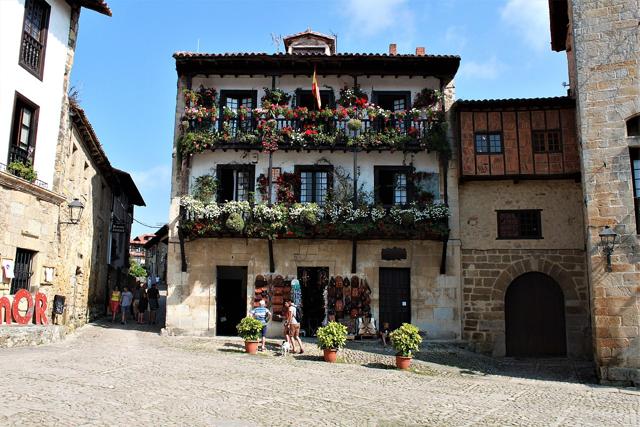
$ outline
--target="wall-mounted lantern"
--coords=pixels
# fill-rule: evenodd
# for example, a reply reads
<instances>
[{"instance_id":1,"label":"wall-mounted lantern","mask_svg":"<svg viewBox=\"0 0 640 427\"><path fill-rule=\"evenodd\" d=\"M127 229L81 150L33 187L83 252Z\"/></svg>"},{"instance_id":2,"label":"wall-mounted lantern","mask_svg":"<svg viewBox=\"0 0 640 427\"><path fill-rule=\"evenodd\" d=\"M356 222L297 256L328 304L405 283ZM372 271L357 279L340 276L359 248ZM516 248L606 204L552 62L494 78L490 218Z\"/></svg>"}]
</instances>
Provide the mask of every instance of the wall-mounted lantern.
<instances>
[{"instance_id":1,"label":"wall-mounted lantern","mask_svg":"<svg viewBox=\"0 0 640 427\"><path fill-rule=\"evenodd\" d=\"M81 216L84 209L84 205L79 199L75 198L70 202L68 204L70 221L67 223L72 224L79 224Z\"/></svg>"},{"instance_id":2,"label":"wall-mounted lantern","mask_svg":"<svg viewBox=\"0 0 640 427\"><path fill-rule=\"evenodd\" d=\"M616 232L608 226L605 226L603 230L599 234L601 241L602 251L606 256L607 264L605 269L608 273L612 271L611 256L613 253L615 248L617 236L618 236Z\"/></svg>"}]
</instances>

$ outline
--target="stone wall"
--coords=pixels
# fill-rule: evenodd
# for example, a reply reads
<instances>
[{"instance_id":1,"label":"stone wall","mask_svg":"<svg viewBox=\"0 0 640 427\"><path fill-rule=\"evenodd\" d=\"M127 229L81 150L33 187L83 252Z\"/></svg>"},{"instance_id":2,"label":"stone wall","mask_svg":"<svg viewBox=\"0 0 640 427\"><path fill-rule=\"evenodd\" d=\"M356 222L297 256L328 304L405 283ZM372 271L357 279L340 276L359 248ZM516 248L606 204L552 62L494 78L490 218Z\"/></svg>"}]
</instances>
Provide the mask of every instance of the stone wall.
<instances>
[{"instance_id":1,"label":"stone wall","mask_svg":"<svg viewBox=\"0 0 640 427\"><path fill-rule=\"evenodd\" d=\"M640 245L637 237L639 225L635 223L633 193L629 146L638 143L634 138L627 138L625 121L640 112L640 81L638 77L640 58L638 23L640 19L640 3L636 0L583 0L573 2L569 13L573 32L573 54L575 58L574 86L577 96L578 131L580 136L584 191L586 198L587 245L593 305L595 355L602 380L640 382L640 287ZM599 233L605 225L612 226L620 236L620 242L613 256L613 272L605 272L605 259L599 246Z\"/></svg>"},{"instance_id":2,"label":"stone wall","mask_svg":"<svg viewBox=\"0 0 640 427\"><path fill-rule=\"evenodd\" d=\"M449 245L447 253L447 275L439 274L443 242L427 241L388 241L358 242L357 257L357 276L366 278L372 289L372 313L378 318L379 297L378 274L380 267L411 268L411 321L422 329L432 338L460 339L459 250L458 245ZM206 334L215 334L216 304L216 266L246 266L248 271L247 290L247 311L251 308L254 285L256 275L269 273L268 245L266 240L224 239L198 239L185 244L188 272L180 273L180 247L178 243L169 243L169 259L167 314L167 328L169 333ZM297 276L297 267L328 267L330 276L351 274L351 241L323 240L279 240L274 242L275 274ZM407 260L381 261L381 248L399 247L407 249ZM280 328L270 328L277 334L281 332Z\"/></svg>"},{"instance_id":3,"label":"stone wall","mask_svg":"<svg viewBox=\"0 0 640 427\"><path fill-rule=\"evenodd\" d=\"M462 249L463 290L463 338L477 351L493 354L495 356L504 356L506 351L505 340L505 296L508 286L518 277L527 272L540 272L548 275L559 284L564 294L567 340L567 355L571 357L589 357L591 352L588 293L585 271L585 251L573 249L544 250L522 249L504 249L474 250Z\"/></svg>"}]
</instances>

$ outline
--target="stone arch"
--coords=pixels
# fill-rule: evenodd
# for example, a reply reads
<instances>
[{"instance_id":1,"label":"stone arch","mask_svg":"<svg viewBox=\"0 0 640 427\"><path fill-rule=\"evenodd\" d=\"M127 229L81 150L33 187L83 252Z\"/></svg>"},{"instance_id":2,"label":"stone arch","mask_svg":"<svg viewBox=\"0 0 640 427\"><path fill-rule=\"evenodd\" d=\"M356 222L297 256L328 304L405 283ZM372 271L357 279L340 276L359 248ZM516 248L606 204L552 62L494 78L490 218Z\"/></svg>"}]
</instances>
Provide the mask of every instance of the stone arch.
<instances>
[{"instance_id":1,"label":"stone arch","mask_svg":"<svg viewBox=\"0 0 640 427\"><path fill-rule=\"evenodd\" d=\"M640 112L629 117L625 120L627 133L626 132L627 137L640 137Z\"/></svg>"}]
</instances>

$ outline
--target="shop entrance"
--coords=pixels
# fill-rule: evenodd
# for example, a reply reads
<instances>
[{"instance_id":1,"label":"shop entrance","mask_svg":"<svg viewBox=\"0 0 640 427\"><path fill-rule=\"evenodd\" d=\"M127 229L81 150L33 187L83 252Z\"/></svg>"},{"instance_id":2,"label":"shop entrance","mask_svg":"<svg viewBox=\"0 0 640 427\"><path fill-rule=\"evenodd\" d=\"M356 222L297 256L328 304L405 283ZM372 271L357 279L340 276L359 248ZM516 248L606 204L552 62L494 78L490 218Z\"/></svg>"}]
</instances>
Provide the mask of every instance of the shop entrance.
<instances>
[{"instance_id":1,"label":"shop entrance","mask_svg":"<svg viewBox=\"0 0 640 427\"><path fill-rule=\"evenodd\" d=\"M324 290L328 282L328 275L329 271L328 267L299 267L297 270L298 279L300 283L302 292L302 310L303 316L301 325L301 329L304 330L307 336L314 336L317 329L321 326L325 316L325 311Z\"/></svg>"},{"instance_id":2,"label":"shop entrance","mask_svg":"<svg viewBox=\"0 0 640 427\"><path fill-rule=\"evenodd\" d=\"M229 336L237 336L236 326L247 313L247 267L219 267L217 269L216 302L216 335Z\"/></svg>"},{"instance_id":3,"label":"shop entrance","mask_svg":"<svg viewBox=\"0 0 640 427\"><path fill-rule=\"evenodd\" d=\"M411 306L410 283L410 269L400 268L380 268L379 273L380 316L379 323L381 329L384 322L388 322L391 330L395 329L401 326L403 322L411 323Z\"/></svg>"},{"instance_id":4,"label":"shop entrance","mask_svg":"<svg viewBox=\"0 0 640 427\"><path fill-rule=\"evenodd\" d=\"M563 293L559 285L550 277L542 273L532 272L521 275L515 279L508 288L505 297L505 320L506 352L507 356L523 357L566 356L566 337Z\"/></svg>"}]
</instances>

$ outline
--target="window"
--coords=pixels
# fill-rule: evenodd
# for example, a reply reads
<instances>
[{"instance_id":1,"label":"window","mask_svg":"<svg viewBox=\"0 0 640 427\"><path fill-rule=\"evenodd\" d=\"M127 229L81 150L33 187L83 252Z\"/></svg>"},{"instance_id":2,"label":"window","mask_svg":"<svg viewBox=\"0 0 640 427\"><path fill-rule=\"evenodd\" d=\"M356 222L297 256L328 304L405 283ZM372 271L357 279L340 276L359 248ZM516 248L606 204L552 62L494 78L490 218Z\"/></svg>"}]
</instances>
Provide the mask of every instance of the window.
<instances>
[{"instance_id":1,"label":"window","mask_svg":"<svg viewBox=\"0 0 640 427\"><path fill-rule=\"evenodd\" d=\"M626 124L627 130L627 136L630 137L639 137L640 135L640 115L631 118L627 120Z\"/></svg>"},{"instance_id":2,"label":"window","mask_svg":"<svg viewBox=\"0 0 640 427\"><path fill-rule=\"evenodd\" d=\"M406 91L374 91L372 95L373 103L387 110L396 111L406 110L410 108L410 92Z\"/></svg>"},{"instance_id":3,"label":"window","mask_svg":"<svg viewBox=\"0 0 640 427\"><path fill-rule=\"evenodd\" d=\"M540 153L551 152L562 152L561 138L561 134L559 130L546 130L544 131L532 131L532 140L533 148L534 152Z\"/></svg>"},{"instance_id":4,"label":"window","mask_svg":"<svg viewBox=\"0 0 640 427\"><path fill-rule=\"evenodd\" d=\"M541 226L541 210L506 210L497 212L498 228L498 239L542 239Z\"/></svg>"},{"instance_id":5,"label":"window","mask_svg":"<svg viewBox=\"0 0 640 427\"><path fill-rule=\"evenodd\" d=\"M301 107L305 107L311 110L317 110L316 102L310 90L304 90L298 89L296 92L296 106ZM320 90L321 106L322 108L334 106L334 94L332 90Z\"/></svg>"},{"instance_id":6,"label":"window","mask_svg":"<svg viewBox=\"0 0 640 427\"><path fill-rule=\"evenodd\" d=\"M299 187L297 190L297 200L302 203L316 203L320 205L324 204L328 193L332 187L332 178L333 168L330 166L296 166L295 169L296 174L299 178Z\"/></svg>"},{"instance_id":7,"label":"window","mask_svg":"<svg viewBox=\"0 0 640 427\"><path fill-rule=\"evenodd\" d=\"M502 153L502 135L499 133L475 133L475 146L477 154L489 154Z\"/></svg>"},{"instance_id":8,"label":"window","mask_svg":"<svg viewBox=\"0 0 640 427\"><path fill-rule=\"evenodd\" d=\"M40 79L42 79L44 66L44 62L50 7L44 0L25 0L25 10L19 64Z\"/></svg>"},{"instance_id":9,"label":"window","mask_svg":"<svg viewBox=\"0 0 640 427\"><path fill-rule=\"evenodd\" d=\"M19 94L16 94L12 130L12 136L8 156L8 163L15 161L26 163L33 160L39 108L34 104Z\"/></svg>"},{"instance_id":10,"label":"window","mask_svg":"<svg viewBox=\"0 0 640 427\"><path fill-rule=\"evenodd\" d=\"M377 166L374 169L374 189L376 202L385 206L400 205L405 205L413 201L413 193L411 184L408 179L410 167L399 167Z\"/></svg>"},{"instance_id":11,"label":"window","mask_svg":"<svg viewBox=\"0 0 640 427\"><path fill-rule=\"evenodd\" d=\"M221 203L228 201L249 201L249 193L254 191L254 179L255 167L252 165L218 165L217 169L218 191L218 202Z\"/></svg>"},{"instance_id":12,"label":"window","mask_svg":"<svg viewBox=\"0 0 640 427\"><path fill-rule=\"evenodd\" d=\"M238 130L245 131L249 131L253 130L251 120L252 111L256 106L257 91L221 90L221 107L225 107L226 107L235 112L239 110L240 107L245 107L248 111L248 119L243 121L235 120L231 120L229 132L233 136L235 136ZM221 121L220 125L222 128L222 120L223 108L221 108L220 114L221 116Z\"/></svg>"},{"instance_id":13,"label":"window","mask_svg":"<svg viewBox=\"0 0 640 427\"><path fill-rule=\"evenodd\" d=\"M631 149L630 155L631 154L632 171L633 181L634 197L634 201L636 220L636 233L640 235L640 149Z\"/></svg>"},{"instance_id":14,"label":"window","mask_svg":"<svg viewBox=\"0 0 640 427\"><path fill-rule=\"evenodd\" d=\"M11 281L11 285L10 294L15 294L18 290L23 289L30 290L30 282L33 272L33 257L35 252L17 247L14 265L14 277Z\"/></svg>"}]
</instances>

